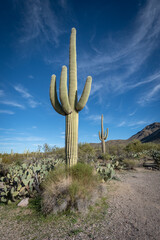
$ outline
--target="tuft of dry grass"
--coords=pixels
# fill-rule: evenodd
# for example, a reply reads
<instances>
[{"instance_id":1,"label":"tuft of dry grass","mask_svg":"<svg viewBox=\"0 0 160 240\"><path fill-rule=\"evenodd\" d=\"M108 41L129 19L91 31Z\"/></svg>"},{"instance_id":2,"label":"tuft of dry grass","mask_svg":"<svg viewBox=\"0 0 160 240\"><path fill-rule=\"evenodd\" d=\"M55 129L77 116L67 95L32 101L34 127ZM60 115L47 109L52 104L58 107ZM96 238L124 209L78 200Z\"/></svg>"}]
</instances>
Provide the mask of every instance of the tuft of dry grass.
<instances>
[{"instance_id":1,"label":"tuft of dry grass","mask_svg":"<svg viewBox=\"0 0 160 240\"><path fill-rule=\"evenodd\" d=\"M99 177L95 173L93 168L89 165L81 163L78 164L68 169L63 165L59 166L53 171L51 171L42 185L43 192L42 195L42 210L45 214L68 210L77 204L77 200L81 199L82 200L88 200L97 187L99 183Z\"/></svg>"}]
</instances>

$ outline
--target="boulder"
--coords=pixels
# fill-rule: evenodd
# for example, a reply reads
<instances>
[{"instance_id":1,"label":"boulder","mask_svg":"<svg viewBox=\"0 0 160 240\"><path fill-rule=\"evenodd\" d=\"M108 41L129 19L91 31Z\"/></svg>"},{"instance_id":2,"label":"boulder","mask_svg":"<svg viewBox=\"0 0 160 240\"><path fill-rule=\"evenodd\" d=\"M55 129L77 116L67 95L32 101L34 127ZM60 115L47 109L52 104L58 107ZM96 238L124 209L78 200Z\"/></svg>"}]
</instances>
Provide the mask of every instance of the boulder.
<instances>
[{"instance_id":1,"label":"boulder","mask_svg":"<svg viewBox=\"0 0 160 240\"><path fill-rule=\"evenodd\" d=\"M27 207L29 203L29 198L24 198L26 199L21 200L18 204L19 207Z\"/></svg>"}]
</instances>

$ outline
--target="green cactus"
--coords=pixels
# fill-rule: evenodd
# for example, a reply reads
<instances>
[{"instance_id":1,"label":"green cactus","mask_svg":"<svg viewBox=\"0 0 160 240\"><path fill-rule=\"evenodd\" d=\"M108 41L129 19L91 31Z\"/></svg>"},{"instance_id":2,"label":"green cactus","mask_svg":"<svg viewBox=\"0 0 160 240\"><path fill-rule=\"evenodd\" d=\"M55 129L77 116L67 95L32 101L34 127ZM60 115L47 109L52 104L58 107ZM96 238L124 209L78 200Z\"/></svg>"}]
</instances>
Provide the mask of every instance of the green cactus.
<instances>
[{"instance_id":1,"label":"green cactus","mask_svg":"<svg viewBox=\"0 0 160 240\"><path fill-rule=\"evenodd\" d=\"M101 120L101 134L99 130L99 138L101 142L102 146L102 153L105 153L105 140L107 139L108 135L108 128L107 128L107 132L105 131L104 133L103 130L103 115L102 113Z\"/></svg>"},{"instance_id":2,"label":"green cactus","mask_svg":"<svg viewBox=\"0 0 160 240\"><path fill-rule=\"evenodd\" d=\"M50 87L50 97L51 103L54 109L60 114L66 116L65 137L65 143L66 163L68 167L69 167L77 163L78 153L78 112L83 109L88 99L90 92L92 80L92 76L88 76L85 85L82 95L79 101L77 99L77 70L76 47L76 29L72 28L70 40L69 63L69 95L67 89L67 67L63 65L60 80L60 90L59 88L60 96L60 103L58 100L56 88L56 76L52 75Z\"/></svg>"}]
</instances>

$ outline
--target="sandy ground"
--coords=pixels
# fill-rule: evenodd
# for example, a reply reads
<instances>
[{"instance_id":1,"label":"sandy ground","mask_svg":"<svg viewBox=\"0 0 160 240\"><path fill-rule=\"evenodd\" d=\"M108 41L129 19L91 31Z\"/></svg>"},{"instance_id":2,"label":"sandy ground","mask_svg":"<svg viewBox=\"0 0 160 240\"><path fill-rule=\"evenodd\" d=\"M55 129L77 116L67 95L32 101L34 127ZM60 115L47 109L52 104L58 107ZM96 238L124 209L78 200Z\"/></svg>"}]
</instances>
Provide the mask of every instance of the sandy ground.
<instances>
[{"instance_id":1,"label":"sandy ground","mask_svg":"<svg viewBox=\"0 0 160 240\"><path fill-rule=\"evenodd\" d=\"M94 239L124 240L160 240L160 171L152 171L141 169L137 169L137 171L131 172L126 173L119 176L121 180L120 182L111 183L109 188L115 188L115 191L109 191L109 198L110 206L108 210L109 214L106 219L106 223L101 230L104 234L101 234Z\"/></svg>"},{"instance_id":2,"label":"sandy ground","mask_svg":"<svg viewBox=\"0 0 160 240\"><path fill-rule=\"evenodd\" d=\"M126 172L119 175L120 181L110 181L107 185L108 189L107 200L109 203L109 207L106 213L100 218L91 219L87 221L81 217L76 223L65 224L61 223L57 225L52 222L42 224L36 223L32 224L32 219L29 218L29 221L23 221L16 216L16 221L13 221L13 217L4 217L5 213L3 211L3 219L0 220L0 239L5 240L9 239L26 240L60 240L64 239L69 240L106 240L160 240L160 171L154 171L142 169L137 169L136 171ZM15 210L15 215L17 214L17 210ZM1 208L0 211L4 209Z\"/></svg>"}]
</instances>

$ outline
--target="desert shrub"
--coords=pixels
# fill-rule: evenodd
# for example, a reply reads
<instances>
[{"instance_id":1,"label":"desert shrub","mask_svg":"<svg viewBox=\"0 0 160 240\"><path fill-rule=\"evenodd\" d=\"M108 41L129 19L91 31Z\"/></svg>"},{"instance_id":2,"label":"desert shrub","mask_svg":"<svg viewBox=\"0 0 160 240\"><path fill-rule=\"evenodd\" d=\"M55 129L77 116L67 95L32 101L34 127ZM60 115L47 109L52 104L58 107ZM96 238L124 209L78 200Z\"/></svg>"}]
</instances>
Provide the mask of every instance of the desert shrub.
<instances>
[{"instance_id":1,"label":"desert shrub","mask_svg":"<svg viewBox=\"0 0 160 240\"><path fill-rule=\"evenodd\" d=\"M111 160L111 155L106 152L106 153L99 154L101 155L97 158L107 161L110 160Z\"/></svg>"},{"instance_id":2,"label":"desert shrub","mask_svg":"<svg viewBox=\"0 0 160 240\"><path fill-rule=\"evenodd\" d=\"M139 140L135 140L133 141L126 146L125 149L127 152L137 152L135 153L139 152L142 152L143 151L143 147L141 142Z\"/></svg>"},{"instance_id":3,"label":"desert shrub","mask_svg":"<svg viewBox=\"0 0 160 240\"><path fill-rule=\"evenodd\" d=\"M117 144L115 145L108 145L108 153L111 155L117 155L118 156L124 153L125 145L123 144Z\"/></svg>"},{"instance_id":4,"label":"desert shrub","mask_svg":"<svg viewBox=\"0 0 160 240\"><path fill-rule=\"evenodd\" d=\"M22 155L17 153L13 154L3 154L2 157L2 163L6 164L10 164L15 163L15 164L19 163L20 165L22 162Z\"/></svg>"},{"instance_id":5,"label":"desert shrub","mask_svg":"<svg viewBox=\"0 0 160 240\"><path fill-rule=\"evenodd\" d=\"M58 167L53 171L51 171L48 175L46 179L42 184L43 193L42 194L42 210L44 214L47 214L51 212L57 213L55 212L66 210L76 206L77 202L80 199L89 199L91 195L94 191L99 183L99 179L97 174L95 173L93 168L89 165L82 163L78 163L78 164L68 169L63 165L62 165Z\"/></svg>"},{"instance_id":6,"label":"desert shrub","mask_svg":"<svg viewBox=\"0 0 160 240\"><path fill-rule=\"evenodd\" d=\"M65 158L65 148L60 148L56 147L55 152L54 151L55 157L56 159L60 159L60 158L64 160Z\"/></svg>"},{"instance_id":7,"label":"desert shrub","mask_svg":"<svg viewBox=\"0 0 160 240\"><path fill-rule=\"evenodd\" d=\"M147 150L145 151L149 150L147 151L152 150L157 150L158 151L159 150L160 152L160 144L153 143L151 142L147 142L149 143L145 143L141 144L143 145L143 150Z\"/></svg>"},{"instance_id":8,"label":"desert shrub","mask_svg":"<svg viewBox=\"0 0 160 240\"><path fill-rule=\"evenodd\" d=\"M9 170L8 171L8 166L2 163L0 163L0 177L2 177L6 176Z\"/></svg>"},{"instance_id":9,"label":"desert shrub","mask_svg":"<svg viewBox=\"0 0 160 240\"><path fill-rule=\"evenodd\" d=\"M93 159L94 161L95 157L95 150L90 144L86 143L79 143L78 148L78 159L82 162L88 162Z\"/></svg>"},{"instance_id":10,"label":"desert shrub","mask_svg":"<svg viewBox=\"0 0 160 240\"><path fill-rule=\"evenodd\" d=\"M123 162L124 167L127 169L134 169L134 168L136 165L136 161L131 159L124 159Z\"/></svg>"},{"instance_id":11,"label":"desert shrub","mask_svg":"<svg viewBox=\"0 0 160 240\"><path fill-rule=\"evenodd\" d=\"M146 143L142 143L138 140L134 140L125 147L125 151L134 153L138 153L146 151L159 150L160 150L160 144L150 143L152 142Z\"/></svg>"}]
</instances>

